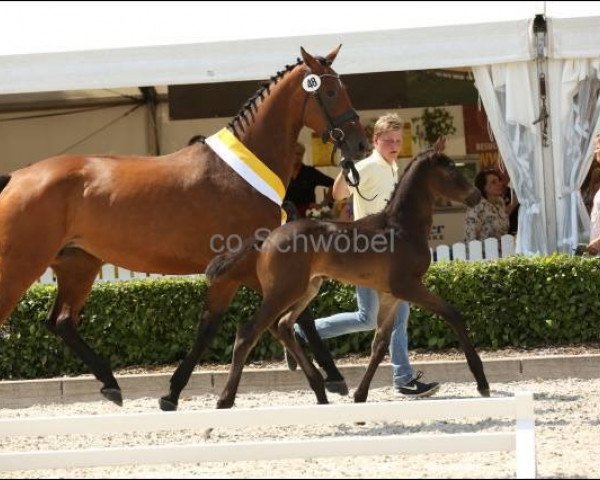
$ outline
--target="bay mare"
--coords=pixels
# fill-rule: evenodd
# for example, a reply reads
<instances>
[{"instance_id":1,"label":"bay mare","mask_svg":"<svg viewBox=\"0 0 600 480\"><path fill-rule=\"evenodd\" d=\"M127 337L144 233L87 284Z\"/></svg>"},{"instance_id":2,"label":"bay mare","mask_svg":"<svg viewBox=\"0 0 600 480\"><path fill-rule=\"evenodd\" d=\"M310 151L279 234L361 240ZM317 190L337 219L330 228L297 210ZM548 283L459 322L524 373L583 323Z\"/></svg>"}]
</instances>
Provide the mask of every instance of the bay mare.
<instances>
[{"instance_id":1,"label":"bay mare","mask_svg":"<svg viewBox=\"0 0 600 480\"><path fill-rule=\"evenodd\" d=\"M57 296L45 323L87 366L102 384L101 393L116 404L122 405L121 391L108 362L96 353L78 334L79 315L102 264L106 262L135 271L168 274L201 274L215 254L211 248L211 237L232 235L251 236L259 228L273 229L281 223L280 206L254 188L237 174L207 144L197 143L170 154L156 157L128 155L63 155L49 158L0 177L0 324L6 320L25 291L51 265L57 278ZM278 178L284 191L291 178L295 144L302 126L308 127L340 148L345 160L363 157L368 142L344 86L331 66L341 45L325 57L314 57L301 48L302 59L278 72L250 98L228 126L228 130ZM174 376L175 388L186 383L196 361L201 342L210 341L209 330L205 339L199 340ZM220 311L227 307L237 287L232 286L209 294L208 308ZM307 77L312 80L310 90L305 83Z\"/></svg>"},{"instance_id":2,"label":"bay mare","mask_svg":"<svg viewBox=\"0 0 600 480\"><path fill-rule=\"evenodd\" d=\"M242 249L220 255L209 264L206 274L211 284L210 289L219 289L221 282L240 281L252 273L247 266L255 264L263 295L262 303L254 318L238 329L228 379L217 404L218 408L228 408L233 405L246 358L262 333L268 329L285 344L305 373L319 403L327 403L323 377L296 342L293 329L296 319L318 292L324 277L379 290L380 306L370 359L367 370L354 394L355 402L366 401L371 380L379 364L387 352L394 323L394 315L400 299L416 304L440 316L455 331L482 396L489 396L489 387L480 358L469 339L460 313L450 304L428 290L422 281L431 261L428 238L431 227L435 198L440 197L473 206L481 200L480 192L464 178L451 159L441 152L443 142L438 142L436 147L416 156L409 165L384 211L353 222L317 221L305 219L286 224L271 232L266 239L248 239ZM341 251L323 245L334 245L360 245L360 248ZM311 348L324 348L322 342L316 342ZM362 243L354 243L359 234L363 237ZM338 241L344 237L352 237L343 242Z\"/></svg>"}]
</instances>

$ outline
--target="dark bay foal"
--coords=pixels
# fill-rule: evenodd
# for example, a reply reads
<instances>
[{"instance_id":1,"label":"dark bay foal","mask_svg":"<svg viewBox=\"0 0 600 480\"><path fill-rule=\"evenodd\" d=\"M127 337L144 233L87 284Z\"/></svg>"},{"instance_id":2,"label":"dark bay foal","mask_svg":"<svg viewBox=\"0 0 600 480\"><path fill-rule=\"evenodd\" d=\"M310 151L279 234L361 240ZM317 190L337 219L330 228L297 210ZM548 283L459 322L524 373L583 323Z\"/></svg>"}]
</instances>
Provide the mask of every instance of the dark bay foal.
<instances>
[{"instance_id":1,"label":"dark bay foal","mask_svg":"<svg viewBox=\"0 0 600 480\"><path fill-rule=\"evenodd\" d=\"M461 314L450 304L428 290L422 281L431 261L428 238L432 223L434 200L439 196L474 207L481 199L477 189L470 185L449 157L439 151L439 147L419 154L410 163L386 207L381 213L369 216L355 222L341 223L325 221L301 220L284 225L271 232L266 239L248 239L241 250L220 255L209 264L207 275L214 288L221 282L249 274L246 268L248 262L256 262L256 273L261 285L264 298L254 319L239 329L236 337L228 380L218 402L218 408L227 408L233 405L245 360L261 334L268 329L285 344L305 373L319 403L327 403L323 377L296 342L293 333L293 323L318 292L324 278L328 277L352 284L373 288L379 291L380 307L368 368L354 394L355 402L366 402L370 383L377 367L387 351L393 327L394 314L400 299L423 307L444 319L457 335L481 396L489 396L489 387L480 358L468 336Z\"/></svg>"}]
</instances>

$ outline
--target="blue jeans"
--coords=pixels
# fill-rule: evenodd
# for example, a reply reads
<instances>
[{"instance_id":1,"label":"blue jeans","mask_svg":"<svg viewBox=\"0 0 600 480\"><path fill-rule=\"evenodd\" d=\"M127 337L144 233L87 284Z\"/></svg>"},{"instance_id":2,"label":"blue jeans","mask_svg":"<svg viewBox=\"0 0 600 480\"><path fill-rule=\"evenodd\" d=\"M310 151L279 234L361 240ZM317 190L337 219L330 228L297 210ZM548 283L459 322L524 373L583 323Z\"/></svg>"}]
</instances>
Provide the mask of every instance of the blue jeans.
<instances>
[{"instance_id":1,"label":"blue jeans","mask_svg":"<svg viewBox=\"0 0 600 480\"><path fill-rule=\"evenodd\" d=\"M374 330L377 325L377 317L379 309L379 302L377 291L367 287L356 287L358 311L354 312L346 312L315 320L315 326L321 338L325 339L355 332ZM407 322L411 308L407 302L401 301L398 306L389 348L393 372L393 382L396 387L404 385L413 378L413 372L409 361L407 331ZM297 334L306 340L305 336L298 324L294 326Z\"/></svg>"}]
</instances>

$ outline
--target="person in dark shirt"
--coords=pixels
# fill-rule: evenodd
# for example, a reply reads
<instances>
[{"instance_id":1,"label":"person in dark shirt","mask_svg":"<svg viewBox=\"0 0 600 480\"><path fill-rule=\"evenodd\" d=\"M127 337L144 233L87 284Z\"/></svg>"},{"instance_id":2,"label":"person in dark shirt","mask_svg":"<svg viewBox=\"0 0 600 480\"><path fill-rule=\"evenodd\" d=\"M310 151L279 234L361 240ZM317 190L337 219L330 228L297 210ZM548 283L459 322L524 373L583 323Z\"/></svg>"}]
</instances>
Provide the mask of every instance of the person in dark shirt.
<instances>
[{"instance_id":1,"label":"person in dark shirt","mask_svg":"<svg viewBox=\"0 0 600 480\"><path fill-rule=\"evenodd\" d=\"M296 208L298 218L305 217L306 210L316 203L315 187L320 186L328 187L325 197L330 203L332 202L331 189L334 183L334 179L324 174L314 167L305 165L302 161L305 152L305 148L302 144L296 143L294 170L292 174L292 178L287 190L284 202L291 202Z\"/></svg>"},{"instance_id":2,"label":"person in dark shirt","mask_svg":"<svg viewBox=\"0 0 600 480\"><path fill-rule=\"evenodd\" d=\"M501 170L496 169L501 179L505 186L502 197L506 206L506 209L509 215L509 226L508 233L516 236L518 227L518 214L520 206L513 189L509 186L510 182L510 179L507 174Z\"/></svg>"}]
</instances>

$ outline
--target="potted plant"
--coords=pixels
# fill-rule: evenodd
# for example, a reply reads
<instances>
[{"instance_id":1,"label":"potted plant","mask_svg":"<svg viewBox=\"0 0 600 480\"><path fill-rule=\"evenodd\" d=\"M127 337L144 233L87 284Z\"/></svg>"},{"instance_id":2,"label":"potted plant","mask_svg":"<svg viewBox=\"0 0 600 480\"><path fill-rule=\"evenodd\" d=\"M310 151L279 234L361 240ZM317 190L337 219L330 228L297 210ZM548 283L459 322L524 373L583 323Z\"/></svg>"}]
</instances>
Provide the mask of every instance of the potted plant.
<instances>
[{"instance_id":1,"label":"potted plant","mask_svg":"<svg viewBox=\"0 0 600 480\"><path fill-rule=\"evenodd\" d=\"M438 138L442 136L448 136L453 134L457 131L453 123L453 116L445 109L441 107L436 107L432 108L425 108L421 116L411 119L415 128L415 136L412 138L421 146L425 143L426 147L431 147Z\"/></svg>"}]
</instances>

